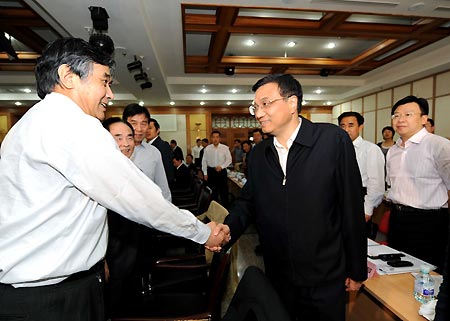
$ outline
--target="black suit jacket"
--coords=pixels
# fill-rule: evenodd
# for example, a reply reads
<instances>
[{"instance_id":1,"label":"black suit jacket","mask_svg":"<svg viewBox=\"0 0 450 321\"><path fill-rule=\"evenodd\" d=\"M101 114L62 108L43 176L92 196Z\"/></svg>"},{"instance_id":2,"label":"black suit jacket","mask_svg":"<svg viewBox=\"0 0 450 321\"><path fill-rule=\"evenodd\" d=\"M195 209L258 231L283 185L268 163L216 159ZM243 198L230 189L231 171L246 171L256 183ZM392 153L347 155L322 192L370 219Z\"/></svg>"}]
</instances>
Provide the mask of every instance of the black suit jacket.
<instances>
[{"instance_id":1,"label":"black suit jacket","mask_svg":"<svg viewBox=\"0 0 450 321\"><path fill-rule=\"evenodd\" d=\"M232 240L236 240L254 219L259 231L265 266L267 276L279 282L288 282L297 286L318 286L340 281L348 277L356 281L364 281L367 276L367 248L361 179L353 145L347 133L335 125L329 124L315 124L303 118L300 130L288 154L286 177L284 176L272 138L263 141L252 149L251 164L248 170L248 179L225 221L230 227Z\"/></svg>"},{"instance_id":2,"label":"black suit jacket","mask_svg":"<svg viewBox=\"0 0 450 321\"><path fill-rule=\"evenodd\" d=\"M191 180L191 176L190 171L187 166L183 163L178 167L180 168L176 169L175 170L175 176L173 181L171 185L171 189L174 190L181 190L188 189L190 186Z\"/></svg>"},{"instance_id":3,"label":"black suit jacket","mask_svg":"<svg viewBox=\"0 0 450 321\"><path fill-rule=\"evenodd\" d=\"M160 151L168 183L170 185L174 178L174 168L172 160L173 153L169 143L163 140L158 136L152 143L153 147L154 146Z\"/></svg>"}]
</instances>

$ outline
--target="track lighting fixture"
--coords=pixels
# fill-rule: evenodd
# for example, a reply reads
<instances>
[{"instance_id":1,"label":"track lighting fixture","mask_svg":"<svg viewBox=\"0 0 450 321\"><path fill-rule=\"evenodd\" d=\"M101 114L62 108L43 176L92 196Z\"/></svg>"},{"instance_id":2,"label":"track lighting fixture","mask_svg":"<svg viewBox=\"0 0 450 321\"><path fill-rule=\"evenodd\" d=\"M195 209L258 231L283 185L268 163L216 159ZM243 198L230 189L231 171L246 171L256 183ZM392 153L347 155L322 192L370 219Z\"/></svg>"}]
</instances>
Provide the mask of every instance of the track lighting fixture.
<instances>
[{"instance_id":1,"label":"track lighting fixture","mask_svg":"<svg viewBox=\"0 0 450 321\"><path fill-rule=\"evenodd\" d=\"M142 71L142 62L138 60L136 60L132 62L127 64L127 68L130 72L134 70L141 69Z\"/></svg>"}]
</instances>

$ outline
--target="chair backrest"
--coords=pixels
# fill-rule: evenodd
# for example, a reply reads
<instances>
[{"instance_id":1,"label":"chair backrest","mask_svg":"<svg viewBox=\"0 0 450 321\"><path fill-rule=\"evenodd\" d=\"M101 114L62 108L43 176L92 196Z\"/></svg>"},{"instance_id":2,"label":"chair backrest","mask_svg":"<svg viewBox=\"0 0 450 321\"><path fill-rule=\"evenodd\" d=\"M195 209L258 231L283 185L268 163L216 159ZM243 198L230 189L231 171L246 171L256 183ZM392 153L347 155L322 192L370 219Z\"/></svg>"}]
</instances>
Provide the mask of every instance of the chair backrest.
<instances>
[{"instance_id":1,"label":"chair backrest","mask_svg":"<svg viewBox=\"0 0 450 321\"><path fill-rule=\"evenodd\" d=\"M197 203L197 208L195 212L196 215L199 215L205 213L208 209L211 203L212 199L212 190L205 184L203 184L200 191L199 196Z\"/></svg>"},{"instance_id":2,"label":"chair backrest","mask_svg":"<svg viewBox=\"0 0 450 321\"><path fill-rule=\"evenodd\" d=\"M230 252L223 252L221 253L215 253L211 264L209 268L207 283L204 289L203 302L182 302L185 304L199 304L203 306L202 311L192 314L178 314L174 311L179 302L173 300L181 299L168 296L163 297L162 300L155 299L153 303L160 305L166 304L170 309L170 315L149 315L155 311L149 306L147 310L139 314L134 313L133 316L127 317L113 318L112 321L163 321L187 320L210 321L219 321L221 317L221 304L230 264ZM182 270L184 268L190 269L203 268L204 266L203 262L191 262L184 267L181 260L190 259L186 257L177 262L176 258L159 261L159 268L178 269Z\"/></svg>"}]
</instances>

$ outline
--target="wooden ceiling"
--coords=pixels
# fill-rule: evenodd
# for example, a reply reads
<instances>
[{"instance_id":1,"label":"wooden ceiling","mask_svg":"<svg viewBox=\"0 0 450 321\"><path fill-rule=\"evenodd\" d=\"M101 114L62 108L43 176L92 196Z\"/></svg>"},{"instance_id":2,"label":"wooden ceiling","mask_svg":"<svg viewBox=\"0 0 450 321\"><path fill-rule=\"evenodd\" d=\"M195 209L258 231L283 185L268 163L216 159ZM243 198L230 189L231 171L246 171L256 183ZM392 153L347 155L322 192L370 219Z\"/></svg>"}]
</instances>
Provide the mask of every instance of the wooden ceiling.
<instances>
[{"instance_id":1,"label":"wooden ceiling","mask_svg":"<svg viewBox=\"0 0 450 321\"><path fill-rule=\"evenodd\" d=\"M185 73L214 73L223 74L226 67L235 67L235 74L290 73L296 75L321 75L321 71L329 75L352 76L359 76L450 35L450 19L350 13L346 12L317 12L288 9L270 9L271 16L263 15L269 9L232 6L191 5L182 5L185 64ZM230 38L238 35L247 35L251 37L271 36L276 37L303 37L353 39L360 41L376 40L377 42L347 58L323 58L323 51L317 49L317 57L285 56L226 55ZM188 51L190 39L203 34L203 39L209 39L208 52L203 55L190 55ZM308 13L319 15L317 19L304 19ZM245 15L240 14L243 10L247 11ZM289 14L288 19L282 16Z\"/></svg>"},{"instance_id":2,"label":"wooden ceiling","mask_svg":"<svg viewBox=\"0 0 450 321\"><path fill-rule=\"evenodd\" d=\"M49 41L60 37L57 31L52 28L49 24L24 2L20 0L14 1L10 1L0 0L0 32L5 32L14 38L11 42L19 59L13 59L4 51L0 51L0 71L30 71L34 70L36 60L40 55L43 49Z\"/></svg>"}]
</instances>

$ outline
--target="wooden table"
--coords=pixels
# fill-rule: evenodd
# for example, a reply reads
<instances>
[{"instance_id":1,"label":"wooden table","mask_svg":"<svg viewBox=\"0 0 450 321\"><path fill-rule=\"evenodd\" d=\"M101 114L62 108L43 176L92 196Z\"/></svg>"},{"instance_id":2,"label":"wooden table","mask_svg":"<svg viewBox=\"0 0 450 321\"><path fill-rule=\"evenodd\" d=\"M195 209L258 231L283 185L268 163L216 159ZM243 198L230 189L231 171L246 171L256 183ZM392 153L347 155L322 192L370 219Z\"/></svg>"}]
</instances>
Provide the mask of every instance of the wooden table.
<instances>
[{"instance_id":1,"label":"wooden table","mask_svg":"<svg viewBox=\"0 0 450 321\"><path fill-rule=\"evenodd\" d=\"M411 273L403 273L401 274L377 276L364 282L362 290L357 293L350 293L347 308L347 321L359 321L368 320L372 321L385 320L390 320L426 321L426 319L418 314L419 309L421 304L414 299L413 291L414 287L414 278Z\"/></svg>"}]
</instances>

